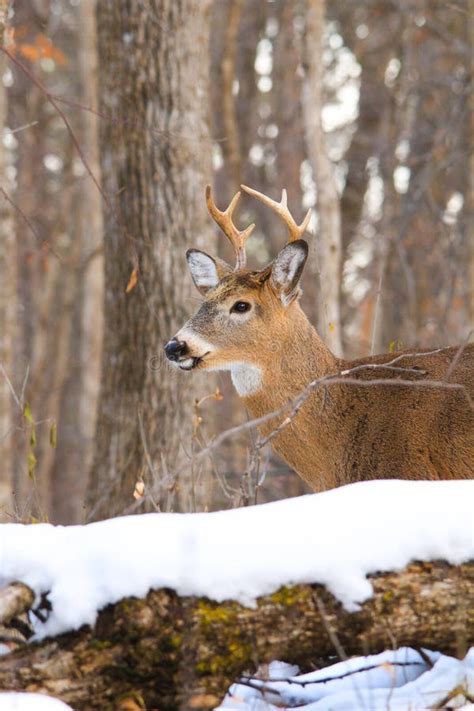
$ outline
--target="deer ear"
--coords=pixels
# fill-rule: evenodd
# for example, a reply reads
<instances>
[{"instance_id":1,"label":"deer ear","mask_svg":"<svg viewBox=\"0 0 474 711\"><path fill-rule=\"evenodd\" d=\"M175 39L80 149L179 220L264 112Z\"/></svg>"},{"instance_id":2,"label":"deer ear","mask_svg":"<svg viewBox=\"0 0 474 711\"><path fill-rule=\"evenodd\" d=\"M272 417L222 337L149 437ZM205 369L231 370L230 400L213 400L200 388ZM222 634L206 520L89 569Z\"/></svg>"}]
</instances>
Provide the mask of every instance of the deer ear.
<instances>
[{"instance_id":1,"label":"deer ear","mask_svg":"<svg viewBox=\"0 0 474 711\"><path fill-rule=\"evenodd\" d=\"M271 283L278 293L284 306L288 306L298 295L300 291L298 285L308 254L308 246L305 240L300 239L286 245L279 254L272 264L271 275Z\"/></svg>"},{"instance_id":2,"label":"deer ear","mask_svg":"<svg viewBox=\"0 0 474 711\"><path fill-rule=\"evenodd\" d=\"M217 258L216 259L199 250L191 249L186 252L186 257L191 275L194 283L199 292L204 295L211 289L217 286L219 282L224 276L232 271L232 268L222 260Z\"/></svg>"}]
</instances>

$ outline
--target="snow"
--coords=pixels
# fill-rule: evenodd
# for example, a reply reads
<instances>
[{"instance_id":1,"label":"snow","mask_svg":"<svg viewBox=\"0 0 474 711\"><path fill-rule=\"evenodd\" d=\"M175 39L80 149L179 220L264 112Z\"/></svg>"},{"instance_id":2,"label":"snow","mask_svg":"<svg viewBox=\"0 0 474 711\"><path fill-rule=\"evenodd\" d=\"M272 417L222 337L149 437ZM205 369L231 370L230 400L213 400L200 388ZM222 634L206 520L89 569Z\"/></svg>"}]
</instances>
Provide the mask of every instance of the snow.
<instances>
[{"instance_id":1,"label":"snow","mask_svg":"<svg viewBox=\"0 0 474 711\"><path fill-rule=\"evenodd\" d=\"M431 669L417 651L409 648L401 648L395 651L387 651L382 654L348 660L308 674L296 675L294 668L276 661L269 665L268 682L253 678L248 681L254 688L241 684L234 684L218 709L238 711L272 711L282 707L287 708L297 707L306 711L346 711L350 709L360 709L364 711L424 711L429 708L474 708L467 703L474 693L474 647L462 661L434 652L424 651L432 665ZM261 691L257 688L263 685L265 690Z\"/></svg>"},{"instance_id":2,"label":"snow","mask_svg":"<svg viewBox=\"0 0 474 711\"><path fill-rule=\"evenodd\" d=\"M46 695L31 693L21 693L9 692L7 693L0 693L0 711L72 711L71 707L59 700Z\"/></svg>"},{"instance_id":3,"label":"snow","mask_svg":"<svg viewBox=\"0 0 474 711\"><path fill-rule=\"evenodd\" d=\"M319 583L324 585L351 611L373 594L367 575L374 572L400 570L413 560L444 560L456 565L474 558L474 519L472 512L474 481L452 481L440 482L387 480L360 483L325 492L258 506L212 513L192 514L150 514L114 519L82 526L56 527L49 524L2 524L0 540L0 586L18 580L30 586L38 597L46 592L53 609L46 622L36 621L36 639L93 623L100 608L128 596L144 597L151 588L171 587L181 595L206 596L217 601L233 599L252 606L258 596L268 594L286 584Z\"/></svg>"}]
</instances>

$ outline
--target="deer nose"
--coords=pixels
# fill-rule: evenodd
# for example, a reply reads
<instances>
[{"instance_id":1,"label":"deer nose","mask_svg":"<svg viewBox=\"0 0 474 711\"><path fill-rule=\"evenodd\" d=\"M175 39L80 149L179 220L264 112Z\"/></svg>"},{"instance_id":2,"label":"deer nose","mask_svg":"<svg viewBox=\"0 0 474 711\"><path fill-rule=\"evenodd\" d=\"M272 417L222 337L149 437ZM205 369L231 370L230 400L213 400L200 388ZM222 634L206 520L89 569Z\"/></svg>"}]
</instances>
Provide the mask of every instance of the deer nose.
<instances>
[{"instance_id":1,"label":"deer nose","mask_svg":"<svg viewBox=\"0 0 474 711\"><path fill-rule=\"evenodd\" d=\"M187 344L183 341L179 341L175 338L172 338L164 347L165 353L168 359L172 361L178 361L181 356L185 355L187 348Z\"/></svg>"}]
</instances>

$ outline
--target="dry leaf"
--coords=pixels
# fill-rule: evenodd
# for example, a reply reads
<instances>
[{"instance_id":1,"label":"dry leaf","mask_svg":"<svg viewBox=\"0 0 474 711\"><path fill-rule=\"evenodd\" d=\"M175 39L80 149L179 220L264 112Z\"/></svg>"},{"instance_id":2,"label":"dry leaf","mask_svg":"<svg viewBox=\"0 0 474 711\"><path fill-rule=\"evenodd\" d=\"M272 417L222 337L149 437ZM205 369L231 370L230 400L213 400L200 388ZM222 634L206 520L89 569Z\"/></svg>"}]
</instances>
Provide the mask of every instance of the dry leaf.
<instances>
[{"instance_id":1,"label":"dry leaf","mask_svg":"<svg viewBox=\"0 0 474 711\"><path fill-rule=\"evenodd\" d=\"M54 448L56 448L57 444L57 427L56 422L52 421L54 422L51 424L50 433L50 446Z\"/></svg>"},{"instance_id":2,"label":"dry leaf","mask_svg":"<svg viewBox=\"0 0 474 711\"><path fill-rule=\"evenodd\" d=\"M18 43L17 47L20 54L29 61L33 63L37 62L42 59L52 59L56 64L65 66L67 63L67 59L63 52L57 47L43 34L38 34L32 43Z\"/></svg>"},{"instance_id":3,"label":"dry leaf","mask_svg":"<svg viewBox=\"0 0 474 711\"><path fill-rule=\"evenodd\" d=\"M130 276L125 292L127 294L132 291L135 287L138 281L138 272L137 268L134 268L131 273Z\"/></svg>"},{"instance_id":4,"label":"dry leaf","mask_svg":"<svg viewBox=\"0 0 474 711\"><path fill-rule=\"evenodd\" d=\"M144 495L145 487L144 481L138 480L135 485L134 491L133 493L133 497L137 500L141 499Z\"/></svg>"},{"instance_id":5,"label":"dry leaf","mask_svg":"<svg viewBox=\"0 0 474 711\"><path fill-rule=\"evenodd\" d=\"M41 50L33 45L25 43L19 46L19 50L23 57L33 63L37 61L41 58Z\"/></svg>"},{"instance_id":6,"label":"dry leaf","mask_svg":"<svg viewBox=\"0 0 474 711\"><path fill-rule=\"evenodd\" d=\"M25 418L29 423L33 425L34 424L34 420L32 414L30 404L26 402L24 407L23 414Z\"/></svg>"},{"instance_id":7,"label":"dry leaf","mask_svg":"<svg viewBox=\"0 0 474 711\"><path fill-rule=\"evenodd\" d=\"M31 451L30 451L27 456L27 463L28 475L30 479L33 479L37 463L37 460L35 454Z\"/></svg>"}]
</instances>

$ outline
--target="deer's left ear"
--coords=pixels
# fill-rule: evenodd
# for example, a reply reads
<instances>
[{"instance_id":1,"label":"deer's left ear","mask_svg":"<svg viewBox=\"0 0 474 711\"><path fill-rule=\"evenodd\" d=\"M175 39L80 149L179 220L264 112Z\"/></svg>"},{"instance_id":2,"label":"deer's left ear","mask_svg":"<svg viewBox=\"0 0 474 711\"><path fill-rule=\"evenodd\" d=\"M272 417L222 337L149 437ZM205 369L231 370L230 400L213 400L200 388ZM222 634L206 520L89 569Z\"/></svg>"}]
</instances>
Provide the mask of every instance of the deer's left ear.
<instances>
[{"instance_id":1,"label":"deer's left ear","mask_svg":"<svg viewBox=\"0 0 474 711\"><path fill-rule=\"evenodd\" d=\"M275 289L279 292L281 300L284 306L288 306L299 294L299 282L308 254L308 246L305 240L300 239L286 245L281 251L272 264L271 273L271 282Z\"/></svg>"},{"instance_id":2,"label":"deer's left ear","mask_svg":"<svg viewBox=\"0 0 474 711\"><path fill-rule=\"evenodd\" d=\"M191 274L195 285L201 294L205 295L210 289L215 288L224 276L232 271L231 267L225 262L218 258L214 258L202 251L195 249L191 249L186 252L186 257Z\"/></svg>"}]
</instances>

